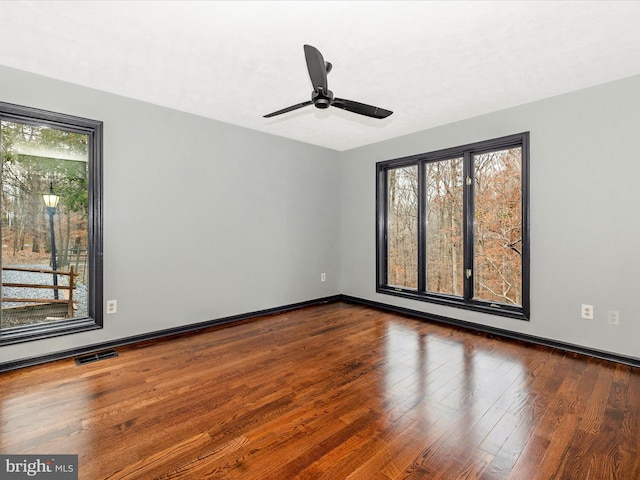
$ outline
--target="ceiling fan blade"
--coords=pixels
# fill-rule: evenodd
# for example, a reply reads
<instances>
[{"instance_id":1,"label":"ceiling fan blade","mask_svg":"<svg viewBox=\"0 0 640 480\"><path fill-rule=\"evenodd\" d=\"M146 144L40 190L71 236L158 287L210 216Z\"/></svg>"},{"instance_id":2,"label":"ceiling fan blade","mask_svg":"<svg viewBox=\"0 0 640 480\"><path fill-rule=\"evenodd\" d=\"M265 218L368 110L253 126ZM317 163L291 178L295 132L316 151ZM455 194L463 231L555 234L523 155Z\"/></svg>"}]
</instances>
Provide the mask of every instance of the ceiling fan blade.
<instances>
[{"instance_id":1,"label":"ceiling fan blade","mask_svg":"<svg viewBox=\"0 0 640 480\"><path fill-rule=\"evenodd\" d=\"M387 117L394 112L385 109L345 99L335 98L332 104L335 107L355 113L373 118L382 119Z\"/></svg>"},{"instance_id":2,"label":"ceiling fan blade","mask_svg":"<svg viewBox=\"0 0 640 480\"><path fill-rule=\"evenodd\" d=\"M309 105L312 105L314 103L311 101L307 101L276 111L271 113L263 116L263 118L268 118L276 116L285 113L299 109Z\"/></svg>"},{"instance_id":3,"label":"ceiling fan blade","mask_svg":"<svg viewBox=\"0 0 640 480\"><path fill-rule=\"evenodd\" d=\"M304 45L304 49L307 66L313 87L316 92L320 87L324 92L328 92L327 73L327 67L322 55L315 47L308 45Z\"/></svg>"}]
</instances>

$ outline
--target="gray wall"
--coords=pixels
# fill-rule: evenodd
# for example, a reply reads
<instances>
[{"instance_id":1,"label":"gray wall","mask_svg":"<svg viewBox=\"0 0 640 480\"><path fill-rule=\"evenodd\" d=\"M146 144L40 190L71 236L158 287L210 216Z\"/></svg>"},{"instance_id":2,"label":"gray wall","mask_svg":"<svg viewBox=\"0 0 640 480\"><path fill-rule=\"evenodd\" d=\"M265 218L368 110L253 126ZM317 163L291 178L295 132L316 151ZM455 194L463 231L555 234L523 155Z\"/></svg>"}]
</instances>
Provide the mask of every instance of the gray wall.
<instances>
[{"instance_id":1,"label":"gray wall","mask_svg":"<svg viewBox=\"0 0 640 480\"><path fill-rule=\"evenodd\" d=\"M6 68L0 67L0 100L104 121L104 300L118 299L118 313L104 316L104 329L0 348L0 363L164 329L334 295L340 293L339 188L339 161L334 151L312 146ZM320 273L327 273L327 282L320 283Z\"/></svg>"},{"instance_id":2,"label":"gray wall","mask_svg":"<svg viewBox=\"0 0 640 480\"><path fill-rule=\"evenodd\" d=\"M638 212L640 205L640 154L638 150L640 135L640 75L619 81L436 128L341 153L342 206L342 292L348 295L591 348L640 358L640 310L635 302L640 298L640 225ZM377 294L375 288L375 162L498 137L525 131L531 131L531 198L531 321L527 322ZM584 320L579 317L582 303L594 305L594 320ZM608 310L620 311L620 326L612 326L607 323Z\"/></svg>"},{"instance_id":3,"label":"gray wall","mask_svg":"<svg viewBox=\"0 0 640 480\"><path fill-rule=\"evenodd\" d=\"M106 316L102 330L0 348L0 363L169 328L343 293L349 295L633 357L640 357L640 321L634 299L640 298L638 231L640 160L635 149L640 130L640 80L639 76L340 153L280 138L10 69L0 66L0 100L105 121L104 168L104 299L118 299L118 314ZM531 322L526 322L375 294L375 162L522 132L531 131ZM595 320L580 320L580 304L594 304ZM606 312L620 310L620 326L607 325ZM320 283L320 272L327 272L327 282Z\"/></svg>"}]
</instances>

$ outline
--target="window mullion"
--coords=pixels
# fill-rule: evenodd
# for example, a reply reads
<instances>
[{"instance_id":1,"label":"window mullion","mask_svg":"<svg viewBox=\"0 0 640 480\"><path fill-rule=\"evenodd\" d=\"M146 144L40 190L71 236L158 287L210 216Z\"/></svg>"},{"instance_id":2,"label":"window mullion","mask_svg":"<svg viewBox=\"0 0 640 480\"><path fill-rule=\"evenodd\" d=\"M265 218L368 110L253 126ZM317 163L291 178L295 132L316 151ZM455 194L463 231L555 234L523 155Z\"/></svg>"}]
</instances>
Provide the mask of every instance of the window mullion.
<instances>
[{"instance_id":1,"label":"window mullion","mask_svg":"<svg viewBox=\"0 0 640 480\"><path fill-rule=\"evenodd\" d=\"M426 209L426 181L425 177L426 173L426 165L424 161L418 162L418 223L417 254L418 278L417 287L419 292L426 292L426 277L428 273L426 270L427 246L427 232Z\"/></svg>"},{"instance_id":2,"label":"window mullion","mask_svg":"<svg viewBox=\"0 0 640 480\"><path fill-rule=\"evenodd\" d=\"M469 151L464 151L464 180L465 186L463 196L463 210L464 222L463 226L464 260L464 300L467 301L473 299L474 293L473 260L474 256L474 194L473 154Z\"/></svg>"},{"instance_id":3,"label":"window mullion","mask_svg":"<svg viewBox=\"0 0 640 480\"><path fill-rule=\"evenodd\" d=\"M377 280L379 284L387 284L388 280L387 256L388 246L387 247L388 231L388 197L387 174L387 169L379 169L376 188L378 201L376 216L378 234L376 239L378 259L377 260Z\"/></svg>"}]
</instances>

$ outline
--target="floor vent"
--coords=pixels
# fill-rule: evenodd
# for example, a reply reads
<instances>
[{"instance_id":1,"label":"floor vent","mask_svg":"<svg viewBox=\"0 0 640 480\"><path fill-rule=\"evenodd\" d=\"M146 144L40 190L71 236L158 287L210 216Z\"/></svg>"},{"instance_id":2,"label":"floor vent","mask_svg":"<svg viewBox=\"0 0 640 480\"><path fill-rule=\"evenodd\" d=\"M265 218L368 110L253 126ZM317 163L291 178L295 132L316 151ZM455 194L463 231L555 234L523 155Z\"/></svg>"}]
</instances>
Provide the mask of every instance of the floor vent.
<instances>
[{"instance_id":1,"label":"floor vent","mask_svg":"<svg viewBox=\"0 0 640 480\"><path fill-rule=\"evenodd\" d=\"M77 366L85 365L86 364L91 363L110 358L117 357L118 355L116 351L112 349L112 350L105 351L81 357L76 358L75 361Z\"/></svg>"}]
</instances>

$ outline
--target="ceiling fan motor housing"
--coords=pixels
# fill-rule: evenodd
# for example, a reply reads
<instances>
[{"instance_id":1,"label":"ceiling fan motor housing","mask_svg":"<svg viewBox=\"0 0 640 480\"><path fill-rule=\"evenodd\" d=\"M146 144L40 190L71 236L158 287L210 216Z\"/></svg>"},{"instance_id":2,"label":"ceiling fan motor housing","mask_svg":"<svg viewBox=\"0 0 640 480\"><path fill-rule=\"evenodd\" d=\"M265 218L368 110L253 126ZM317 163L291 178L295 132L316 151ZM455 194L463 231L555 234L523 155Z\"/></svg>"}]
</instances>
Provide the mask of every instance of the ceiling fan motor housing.
<instances>
[{"instance_id":1,"label":"ceiling fan motor housing","mask_svg":"<svg viewBox=\"0 0 640 480\"><path fill-rule=\"evenodd\" d=\"M326 89L326 93L320 88L313 93L312 97L312 101L315 107L321 109L325 109L329 107L333 102L334 97L332 91Z\"/></svg>"}]
</instances>

